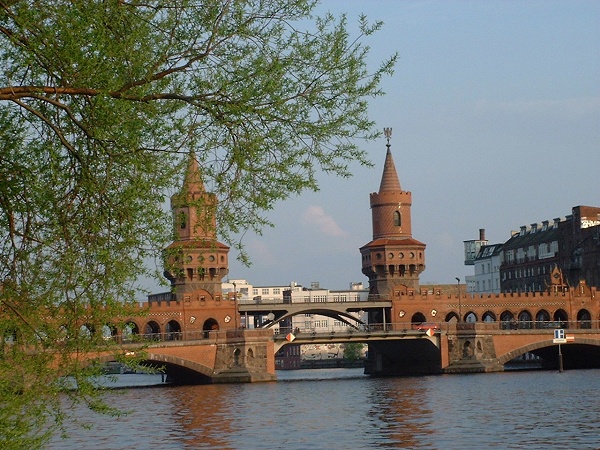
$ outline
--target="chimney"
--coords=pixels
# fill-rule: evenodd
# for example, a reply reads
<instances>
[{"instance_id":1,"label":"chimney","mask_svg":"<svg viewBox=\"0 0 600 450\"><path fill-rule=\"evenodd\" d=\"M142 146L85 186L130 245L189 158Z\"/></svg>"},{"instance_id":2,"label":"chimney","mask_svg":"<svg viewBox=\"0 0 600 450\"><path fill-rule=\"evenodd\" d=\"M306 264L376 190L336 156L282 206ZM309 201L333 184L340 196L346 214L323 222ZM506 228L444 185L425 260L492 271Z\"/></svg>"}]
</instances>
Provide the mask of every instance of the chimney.
<instances>
[{"instance_id":1,"label":"chimney","mask_svg":"<svg viewBox=\"0 0 600 450\"><path fill-rule=\"evenodd\" d=\"M484 241L485 239L485 229L479 229L479 239L480 241Z\"/></svg>"}]
</instances>

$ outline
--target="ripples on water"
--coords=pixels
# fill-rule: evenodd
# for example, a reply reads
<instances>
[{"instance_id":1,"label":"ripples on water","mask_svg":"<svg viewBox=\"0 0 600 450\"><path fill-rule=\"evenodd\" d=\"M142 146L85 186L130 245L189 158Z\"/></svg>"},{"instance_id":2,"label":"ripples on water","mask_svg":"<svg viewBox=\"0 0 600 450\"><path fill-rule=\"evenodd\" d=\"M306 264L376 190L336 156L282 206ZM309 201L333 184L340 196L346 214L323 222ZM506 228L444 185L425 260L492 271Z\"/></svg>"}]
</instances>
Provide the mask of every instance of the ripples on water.
<instances>
[{"instance_id":1,"label":"ripples on water","mask_svg":"<svg viewBox=\"0 0 600 450\"><path fill-rule=\"evenodd\" d=\"M111 449L134 448L179 449L346 449L401 448L446 449L514 448L600 449L600 370L519 372L470 375L450 375L373 379L362 375L362 369L320 370L278 372L279 381L274 383L165 387L144 389L134 388L109 394L111 404L132 411L126 417L117 419L96 416L84 410L76 414L95 423L91 431L70 426L70 440L54 440L50 449Z\"/></svg>"}]
</instances>

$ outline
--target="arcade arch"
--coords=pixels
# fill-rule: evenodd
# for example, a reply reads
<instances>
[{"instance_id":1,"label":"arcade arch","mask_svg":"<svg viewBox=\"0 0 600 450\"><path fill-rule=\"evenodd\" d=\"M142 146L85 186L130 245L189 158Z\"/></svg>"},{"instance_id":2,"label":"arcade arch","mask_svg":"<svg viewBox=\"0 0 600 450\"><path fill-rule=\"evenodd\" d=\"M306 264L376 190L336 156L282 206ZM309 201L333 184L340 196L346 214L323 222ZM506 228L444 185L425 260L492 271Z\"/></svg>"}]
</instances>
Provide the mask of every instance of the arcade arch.
<instances>
[{"instance_id":1,"label":"arcade arch","mask_svg":"<svg viewBox=\"0 0 600 450\"><path fill-rule=\"evenodd\" d=\"M426 318L425 315L419 312L416 312L411 318L411 322L414 323L421 323L426 322Z\"/></svg>"},{"instance_id":2,"label":"arcade arch","mask_svg":"<svg viewBox=\"0 0 600 450\"><path fill-rule=\"evenodd\" d=\"M180 340L182 336L181 335L181 325L175 320L170 320L166 325L165 327L166 337L167 340Z\"/></svg>"},{"instance_id":3,"label":"arcade arch","mask_svg":"<svg viewBox=\"0 0 600 450\"><path fill-rule=\"evenodd\" d=\"M209 332L211 331L215 331L219 330L219 325L217 321L213 318L208 318L204 323L202 328L204 337L207 338L209 337Z\"/></svg>"},{"instance_id":4,"label":"arcade arch","mask_svg":"<svg viewBox=\"0 0 600 450\"><path fill-rule=\"evenodd\" d=\"M591 316L590 312L585 309L583 309L578 312L577 317L578 327L584 329L590 329L591 327Z\"/></svg>"},{"instance_id":5,"label":"arcade arch","mask_svg":"<svg viewBox=\"0 0 600 450\"><path fill-rule=\"evenodd\" d=\"M137 337L140 333L138 332L140 331L138 326L135 322L131 321L130 321L126 323L125 323L122 330L122 340L125 342L134 340L136 335Z\"/></svg>"},{"instance_id":6,"label":"arcade arch","mask_svg":"<svg viewBox=\"0 0 600 450\"><path fill-rule=\"evenodd\" d=\"M149 339L150 339L154 340L159 339L161 331L160 329L160 325L155 321L151 320L152 321L147 322L144 328L144 335Z\"/></svg>"},{"instance_id":7,"label":"arcade arch","mask_svg":"<svg viewBox=\"0 0 600 450\"><path fill-rule=\"evenodd\" d=\"M483 314L482 319L482 321L485 322L495 322L496 320L496 316L493 312L489 311L487 311Z\"/></svg>"},{"instance_id":8,"label":"arcade arch","mask_svg":"<svg viewBox=\"0 0 600 450\"><path fill-rule=\"evenodd\" d=\"M564 322L564 323L568 322L568 314L563 309L559 309L554 313L553 317L553 321L558 322Z\"/></svg>"},{"instance_id":9,"label":"arcade arch","mask_svg":"<svg viewBox=\"0 0 600 450\"><path fill-rule=\"evenodd\" d=\"M465 322L469 323L473 323L477 322L477 316L474 312L470 311L465 316Z\"/></svg>"}]
</instances>

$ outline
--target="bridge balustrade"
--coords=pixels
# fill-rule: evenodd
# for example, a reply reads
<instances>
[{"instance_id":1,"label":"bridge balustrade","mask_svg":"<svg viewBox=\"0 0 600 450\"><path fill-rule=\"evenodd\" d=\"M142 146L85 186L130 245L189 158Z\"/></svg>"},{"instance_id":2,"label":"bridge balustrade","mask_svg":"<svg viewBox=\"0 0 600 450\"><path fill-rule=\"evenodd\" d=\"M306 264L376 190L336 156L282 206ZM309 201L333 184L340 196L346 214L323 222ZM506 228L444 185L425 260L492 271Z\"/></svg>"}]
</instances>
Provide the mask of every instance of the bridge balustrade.
<instances>
[{"instance_id":1,"label":"bridge balustrade","mask_svg":"<svg viewBox=\"0 0 600 450\"><path fill-rule=\"evenodd\" d=\"M377 323L361 325L357 327L347 326L304 328L296 328L284 327L274 331L277 339L285 338L291 332L295 335L320 335L327 334L331 336L338 334L360 334L367 335L371 333L395 333L420 332L424 334L430 330L435 333L447 332L451 329L461 330L480 329L514 331L539 330L545 329L549 330L560 328L569 330L580 329L600 329L600 321L518 321L483 322L419 322ZM236 332L240 337L247 332L266 332L265 329L255 329L223 330L203 330L180 332L154 333L111 336L106 339L112 339L118 344L208 340L215 340L221 337L235 337Z\"/></svg>"},{"instance_id":2,"label":"bridge balustrade","mask_svg":"<svg viewBox=\"0 0 600 450\"><path fill-rule=\"evenodd\" d=\"M291 298L268 298L242 299L238 300L238 305L272 305L293 304L316 303L339 303L368 302L389 301L389 296L385 296L377 294L370 294L366 297L361 297L360 295L348 294L346 296L342 296L335 294L329 294L324 301L322 297L306 297L290 299Z\"/></svg>"},{"instance_id":3,"label":"bridge balustrade","mask_svg":"<svg viewBox=\"0 0 600 450\"><path fill-rule=\"evenodd\" d=\"M536 330L541 330L546 329L551 330L559 328L568 329L596 329L600 328L600 321L518 321L461 322L419 322L377 323L361 325L357 327L345 326L302 328L297 327L293 330L289 327L283 327L275 333L284 336L291 332L296 335L301 334L309 334L313 335L317 334L356 333L382 332L400 332L409 330L420 331L424 333L430 330L437 332L447 331L451 328L461 330L475 329L475 327L493 330L513 330L517 331Z\"/></svg>"}]
</instances>

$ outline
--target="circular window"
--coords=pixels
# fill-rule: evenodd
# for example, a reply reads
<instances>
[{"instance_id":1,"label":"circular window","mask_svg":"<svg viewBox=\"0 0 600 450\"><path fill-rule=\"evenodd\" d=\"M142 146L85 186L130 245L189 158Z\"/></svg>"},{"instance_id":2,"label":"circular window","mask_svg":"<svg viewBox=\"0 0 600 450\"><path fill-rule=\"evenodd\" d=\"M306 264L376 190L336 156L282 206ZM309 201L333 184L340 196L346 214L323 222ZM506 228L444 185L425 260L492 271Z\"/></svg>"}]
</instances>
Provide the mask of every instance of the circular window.
<instances>
[{"instance_id":1,"label":"circular window","mask_svg":"<svg viewBox=\"0 0 600 450\"><path fill-rule=\"evenodd\" d=\"M401 252L399 255L399 256L402 260L404 258L404 254Z\"/></svg>"},{"instance_id":2,"label":"circular window","mask_svg":"<svg viewBox=\"0 0 600 450\"><path fill-rule=\"evenodd\" d=\"M412 251L409 256L411 259L414 258L415 255Z\"/></svg>"},{"instance_id":3,"label":"circular window","mask_svg":"<svg viewBox=\"0 0 600 450\"><path fill-rule=\"evenodd\" d=\"M376 254L377 259L381 259L382 257L383 256L379 253Z\"/></svg>"},{"instance_id":4,"label":"circular window","mask_svg":"<svg viewBox=\"0 0 600 450\"><path fill-rule=\"evenodd\" d=\"M210 256L209 256L208 260L212 262L215 261L215 257L212 255Z\"/></svg>"},{"instance_id":5,"label":"circular window","mask_svg":"<svg viewBox=\"0 0 600 450\"><path fill-rule=\"evenodd\" d=\"M394 253L389 253L388 256L389 259L392 259L394 255L392 254Z\"/></svg>"}]
</instances>

